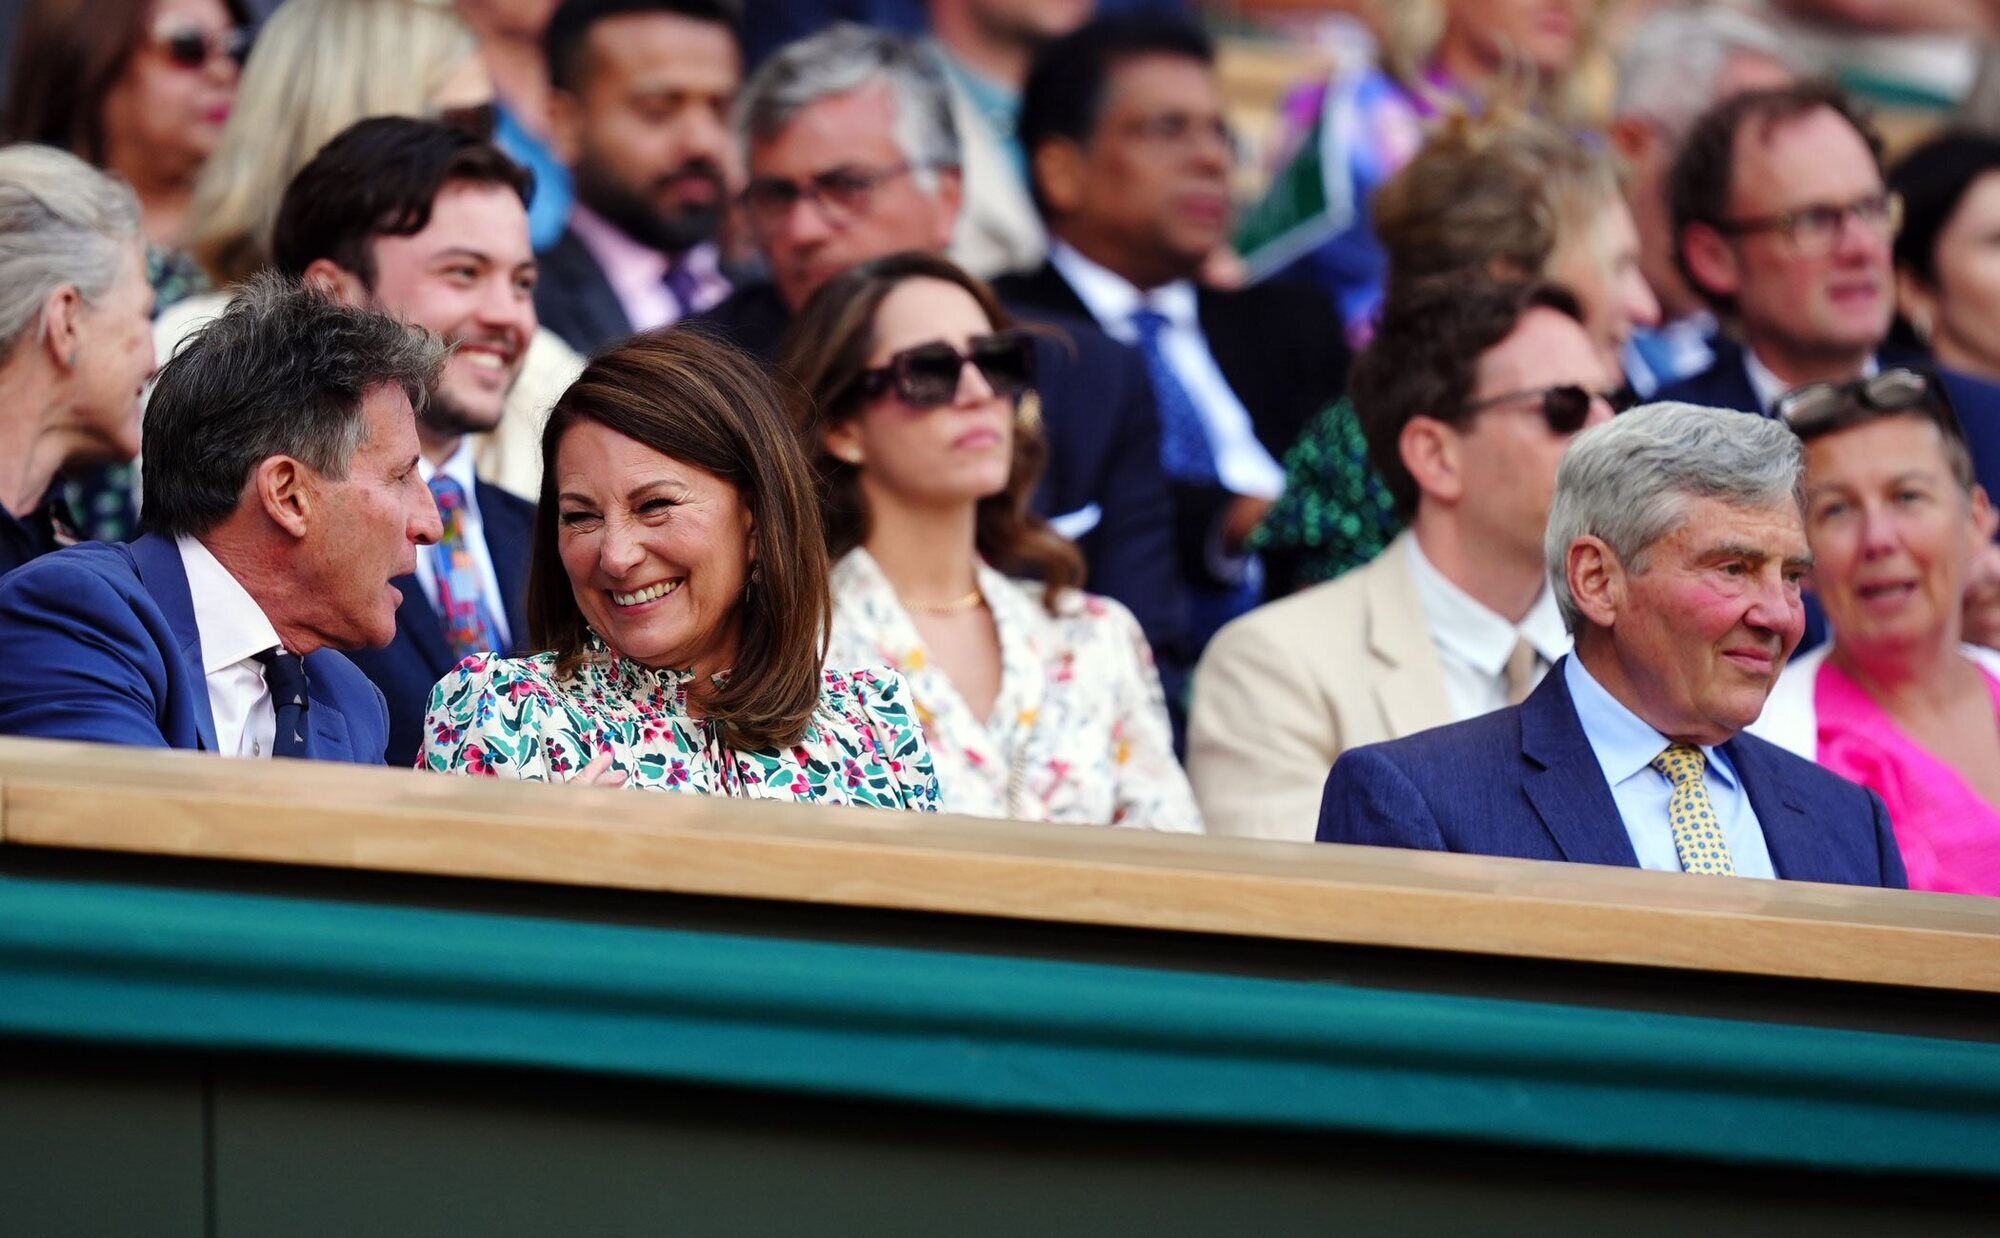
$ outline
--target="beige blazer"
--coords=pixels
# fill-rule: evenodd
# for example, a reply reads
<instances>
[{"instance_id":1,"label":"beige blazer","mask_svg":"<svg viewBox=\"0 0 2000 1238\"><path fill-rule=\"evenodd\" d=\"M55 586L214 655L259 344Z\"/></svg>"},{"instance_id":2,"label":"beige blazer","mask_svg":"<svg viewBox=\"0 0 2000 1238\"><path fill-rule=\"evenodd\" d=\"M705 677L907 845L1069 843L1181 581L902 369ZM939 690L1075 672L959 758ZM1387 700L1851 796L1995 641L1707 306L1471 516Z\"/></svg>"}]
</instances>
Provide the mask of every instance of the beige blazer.
<instances>
[{"instance_id":1,"label":"beige blazer","mask_svg":"<svg viewBox=\"0 0 2000 1238\"><path fill-rule=\"evenodd\" d=\"M1188 736L1188 772L1209 833L1308 842L1314 840L1324 784L1333 762L1345 749L1406 736L1454 721L1444 675L1411 573L1407 531L1369 565L1260 608L1226 626L1212 639L1195 673Z\"/></svg>"},{"instance_id":2,"label":"beige blazer","mask_svg":"<svg viewBox=\"0 0 2000 1238\"><path fill-rule=\"evenodd\" d=\"M967 270L986 280L1008 272L1034 270L1045 260L1046 232L1020 175L984 117L955 77L946 72L952 114L960 145L963 202L948 255Z\"/></svg>"}]
</instances>

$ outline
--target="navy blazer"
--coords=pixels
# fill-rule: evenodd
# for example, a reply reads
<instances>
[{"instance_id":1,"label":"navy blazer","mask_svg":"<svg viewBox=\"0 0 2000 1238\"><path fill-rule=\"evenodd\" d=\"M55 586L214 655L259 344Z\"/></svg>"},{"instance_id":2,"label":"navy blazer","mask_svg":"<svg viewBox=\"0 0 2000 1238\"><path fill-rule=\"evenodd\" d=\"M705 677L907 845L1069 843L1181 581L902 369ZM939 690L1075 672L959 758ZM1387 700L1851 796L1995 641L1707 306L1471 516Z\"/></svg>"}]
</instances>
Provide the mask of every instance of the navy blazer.
<instances>
[{"instance_id":1,"label":"navy blazer","mask_svg":"<svg viewBox=\"0 0 2000 1238\"><path fill-rule=\"evenodd\" d=\"M1056 334L1036 337L1037 384L1049 459L1031 505L1038 514L1090 526L1074 536L1088 563L1088 587L1125 605L1135 616L1170 680L1176 666L1191 665L1182 596L1171 568L1174 554L1174 507L1159 458L1157 413L1143 358L1086 322L1009 305L1010 314L1054 328ZM758 283L742 286L717 307L688 321L691 326L712 332L769 362L774 361L791 316L772 284Z\"/></svg>"},{"instance_id":2,"label":"navy blazer","mask_svg":"<svg viewBox=\"0 0 2000 1238\"><path fill-rule=\"evenodd\" d=\"M1522 705L1390 742L1351 749L1336 761L1326 781L1317 840L1632 867L1638 863L1613 796L1572 704L1560 661ZM1903 889L1908 884L1884 805L1877 795L1755 737L1741 733L1721 747L1740 778L1763 831L1775 872L1780 878Z\"/></svg>"},{"instance_id":3,"label":"navy blazer","mask_svg":"<svg viewBox=\"0 0 2000 1238\"><path fill-rule=\"evenodd\" d=\"M423 725L432 689L457 663L445 643L442 621L414 574L399 577L393 582L402 595L395 637L387 648L357 650L348 657L384 694L389 710L388 764L407 767L415 765L423 738ZM529 651L525 608L527 575L531 557L535 504L482 480L476 482L475 495L486 545L498 583L511 645L505 652L511 656Z\"/></svg>"},{"instance_id":4,"label":"navy blazer","mask_svg":"<svg viewBox=\"0 0 2000 1238\"><path fill-rule=\"evenodd\" d=\"M1741 345L1719 335L1714 342L1715 358L1706 370L1659 389L1649 402L1679 402L1702 406L1763 414L1755 389L1750 381Z\"/></svg>"},{"instance_id":5,"label":"navy blazer","mask_svg":"<svg viewBox=\"0 0 2000 1238\"><path fill-rule=\"evenodd\" d=\"M0 581L0 734L209 751L218 749L190 588L175 541L150 534L130 544L88 543L43 556ZM388 718L382 694L340 653L322 649L303 659L309 685L307 758L382 765Z\"/></svg>"},{"instance_id":6,"label":"navy blazer","mask_svg":"<svg viewBox=\"0 0 2000 1238\"><path fill-rule=\"evenodd\" d=\"M632 327L623 306L594 255L573 231L566 228L555 244L538 257L539 273L534 295L538 323L558 335L578 353L588 357L605 344L632 335Z\"/></svg>"}]
</instances>

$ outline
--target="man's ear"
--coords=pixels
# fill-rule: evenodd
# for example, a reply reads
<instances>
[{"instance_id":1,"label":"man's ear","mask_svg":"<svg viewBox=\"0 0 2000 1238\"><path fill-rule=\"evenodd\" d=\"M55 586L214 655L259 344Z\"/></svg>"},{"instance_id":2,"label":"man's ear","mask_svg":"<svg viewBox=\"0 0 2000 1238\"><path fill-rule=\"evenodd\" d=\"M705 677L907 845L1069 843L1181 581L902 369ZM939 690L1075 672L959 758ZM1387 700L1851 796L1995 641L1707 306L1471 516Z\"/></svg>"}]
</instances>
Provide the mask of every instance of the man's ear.
<instances>
[{"instance_id":1,"label":"man's ear","mask_svg":"<svg viewBox=\"0 0 2000 1238\"><path fill-rule=\"evenodd\" d=\"M1715 297L1735 297L1741 288L1741 273L1737 256L1727 239L1713 226L1703 223L1690 223L1681 230L1678 240L1688 271L1693 277L1696 292Z\"/></svg>"},{"instance_id":2,"label":"man's ear","mask_svg":"<svg viewBox=\"0 0 2000 1238\"><path fill-rule=\"evenodd\" d=\"M940 211L939 234L932 238L932 248L941 250L950 246L963 205L964 191L962 171L958 168L943 168L936 171L937 180L934 195Z\"/></svg>"},{"instance_id":3,"label":"man's ear","mask_svg":"<svg viewBox=\"0 0 2000 1238\"><path fill-rule=\"evenodd\" d=\"M1566 581L1577 609L1593 626L1610 628L1624 604L1627 590L1626 570L1608 545L1596 536L1586 534L1573 541L1565 556Z\"/></svg>"},{"instance_id":4,"label":"man's ear","mask_svg":"<svg viewBox=\"0 0 2000 1238\"><path fill-rule=\"evenodd\" d=\"M547 108L551 152L564 167L574 168L580 154L581 144L582 106L580 100L567 90L556 88L548 95Z\"/></svg>"},{"instance_id":5,"label":"man's ear","mask_svg":"<svg viewBox=\"0 0 2000 1238\"><path fill-rule=\"evenodd\" d=\"M1047 214L1052 218L1073 213L1079 207L1085 190L1087 175L1086 160L1082 147L1067 138L1052 138L1045 141L1033 152L1030 169L1034 184L1039 190Z\"/></svg>"},{"instance_id":6,"label":"man's ear","mask_svg":"<svg viewBox=\"0 0 2000 1238\"><path fill-rule=\"evenodd\" d=\"M1625 164L1634 165L1643 162L1646 155L1660 140L1659 135L1650 123L1636 116L1625 116L1614 120L1607 128L1606 135L1612 148Z\"/></svg>"},{"instance_id":7,"label":"man's ear","mask_svg":"<svg viewBox=\"0 0 2000 1238\"><path fill-rule=\"evenodd\" d=\"M63 370L75 368L82 330L80 319L86 308L79 290L74 285L62 284L52 290L44 300L42 310L42 340L51 360Z\"/></svg>"},{"instance_id":8,"label":"man's ear","mask_svg":"<svg viewBox=\"0 0 2000 1238\"><path fill-rule=\"evenodd\" d=\"M1463 439L1457 430L1444 422L1427 416L1417 416L1407 422L1398 438L1399 456L1422 493L1446 504L1455 504L1462 498L1464 491Z\"/></svg>"},{"instance_id":9,"label":"man's ear","mask_svg":"<svg viewBox=\"0 0 2000 1238\"><path fill-rule=\"evenodd\" d=\"M342 304L353 307L365 307L369 301L368 289L357 275L326 258L318 258L308 265L302 277L302 284Z\"/></svg>"},{"instance_id":10,"label":"man's ear","mask_svg":"<svg viewBox=\"0 0 2000 1238\"><path fill-rule=\"evenodd\" d=\"M289 456L277 455L266 458L255 467L250 484L260 506L268 518L296 540L306 537L313 513L313 498L310 469Z\"/></svg>"}]
</instances>

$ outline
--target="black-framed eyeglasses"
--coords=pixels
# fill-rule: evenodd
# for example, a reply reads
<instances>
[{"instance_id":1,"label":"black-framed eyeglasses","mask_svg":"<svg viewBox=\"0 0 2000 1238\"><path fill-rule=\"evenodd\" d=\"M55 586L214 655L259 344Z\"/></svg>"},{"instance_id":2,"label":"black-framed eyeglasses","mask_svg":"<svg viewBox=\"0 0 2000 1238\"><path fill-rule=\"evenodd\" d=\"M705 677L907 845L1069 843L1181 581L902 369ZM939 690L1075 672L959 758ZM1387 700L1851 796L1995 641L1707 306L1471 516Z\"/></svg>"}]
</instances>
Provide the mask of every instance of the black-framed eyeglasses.
<instances>
[{"instance_id":1,"label":"black-framed eyeglasses","mask_svg":"<svg viewBox=\"0 0 2000 1238\"><path fill-rule=\"evenodd\" d=\"M1963 441L1963 430L1950 403L1938 382L1925 372L1897 367L1857 380L1820 382L1798 387L1775 400L1772 413L1805 441L1882 418L1917 411L1931 418L1948 437Z\"/></svg>"},{"instance_id":2,"label":"black-framed eyeglasses","mask_svg":"<svg viewBox=\"0 0 2000 1238\"><path fill-rule=\"evenodd\" d=\"M1031 386L1034 374L1033 338L1023 331L1010 330L972 337L964 354L942 340L919 345L894 354L887 365L862 372L858 380L863 397L874 400L893 390L902 401L915 409L928 410L948 404L956 400L966 364L973 365L996 395L1012 398Z\"/></svg>"},{"instance_id":3,"label":"black-framed eyeglasses","mask_svg":"<svg viewBox=\"0 0 2000 1238\"><path fill-rule=\"evenodd\" d=\"M169 26L155 32L153 39L165 52L169 61L177 67L189 70L203 70L212 59L226 56L241 66L247 58L252 40L250 32L234 26L224 30L206 30L191 26Z\"/></svg>"},{"instance_id":4,"label":"black-framed eyeglasses","mask_svg":"<svg viewBox=\"0 0 2000 1238\"><path fill-rule=\"evenodd\" d=\"M832 225L842 226L867 212L875 191L889 180L916 172L920 166L908 162L884 168L838 167L819 173L802 182L778 177L757 177L750 180L740 198L752 222L767 229L782 225L801 200L809 201Z\"/></svg>"},{"instance_id":5,"label":"black-framed eyeglasses","mask_svg":"<svg viewBox=\"0 0 2000 1238\"><path fill-rule=\"evenodd\" d=\"M1464 411L1469 414L1512 404L1526 410L1539 411L1551 432L1561 436L1573 435L1587 425L1594 403L1601 400L1615 409L1613 397L1575 384L1564 384L1507 393L1466 404Z\"/></svg>"},{"instance_id":6,"label":"black-framed eyeglasses","mask_svg":"<svg viewBox=\"0 0 2000 1238\"><path fill-rule=\"evenodd\" d=\"M1772 232L1784 238L1801 257L1819 257L1831 252L1850 220L1884 237L1893 237L1900 227L1905 204L1898 193L1883 193L1869 196L1847 204L1815 204L1767 216L1721 221L1713 225L1724 234L1736 236Z\"/></svg>"}]
</instances>

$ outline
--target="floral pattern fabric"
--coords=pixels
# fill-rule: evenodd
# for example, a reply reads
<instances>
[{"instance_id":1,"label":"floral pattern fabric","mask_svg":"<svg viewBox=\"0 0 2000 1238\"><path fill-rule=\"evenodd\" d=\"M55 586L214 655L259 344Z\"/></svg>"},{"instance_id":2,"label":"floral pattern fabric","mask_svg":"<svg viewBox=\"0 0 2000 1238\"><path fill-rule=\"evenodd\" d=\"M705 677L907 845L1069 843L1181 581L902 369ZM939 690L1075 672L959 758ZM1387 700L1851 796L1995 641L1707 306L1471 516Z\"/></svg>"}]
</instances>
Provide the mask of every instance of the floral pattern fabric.
<instances>
[{"instance_id":1,"label":"floral pattern fabric","mask_svg":"<svg viewBox=\"0 0 2000 1238\"><path fill-rule=\"evenodd\" d=\"M1044 607L1041 584L1012 580L982 563L977 581L995 622L1002 658L1001 683L990 718L981 721L934 661L891 585L866 550L854 550L836 564L832 577L835 612L829 660L836 664L885 662L908 683L912 707L927 734L938 775L943 812L1196 833L1203 827L1188 781L1174 756L1162 688L1147 645L1132 615L1115 601L1073 590L1064 593L1054 614Z\"/></svg>"},{"instance_id":2,"label":"floral pattern fabric","mask_svg":"<svg viewBox=\"0 0 2000 1238\"><path fill-rule=\"evenodd\" d=\"M509 660L488 653L466 658L432 691L418 767L430 770L546 782L568 781L601 752L613 754L613 768L628 774L626 786L686 793L936 812L939 787L924 735L912 715L907 685L891 670L824 671L821 701L802 740L791 748L748 751L721 748L711 725L688 709L689 671L648 669L595 645L592 656L568 679L557 678L553 653Z\"/></svg>"}]
</instances>

